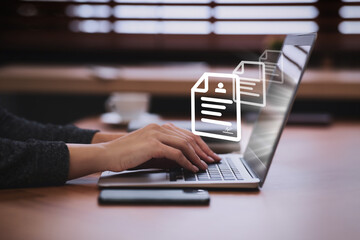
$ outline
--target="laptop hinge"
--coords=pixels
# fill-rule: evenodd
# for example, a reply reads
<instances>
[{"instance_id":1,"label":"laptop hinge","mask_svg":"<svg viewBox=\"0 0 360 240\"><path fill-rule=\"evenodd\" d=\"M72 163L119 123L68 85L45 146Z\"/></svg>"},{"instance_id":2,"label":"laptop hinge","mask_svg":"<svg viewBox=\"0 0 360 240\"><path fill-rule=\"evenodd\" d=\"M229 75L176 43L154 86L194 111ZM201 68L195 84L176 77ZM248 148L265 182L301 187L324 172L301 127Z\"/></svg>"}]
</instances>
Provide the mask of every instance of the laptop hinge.
<instances>
[{"instance_id":1,"label":"laptop hinge","mask_svg":"<svg viewBox=\"0 0 360 240\"><path fill-rule=\"evenodd\" d=\"M245 167L245 168L251 176L252 178L256 178L260 179L259 178L251 169L248 165L244 158L241 157L240 159Z\"/></svg>"}]
</instances>

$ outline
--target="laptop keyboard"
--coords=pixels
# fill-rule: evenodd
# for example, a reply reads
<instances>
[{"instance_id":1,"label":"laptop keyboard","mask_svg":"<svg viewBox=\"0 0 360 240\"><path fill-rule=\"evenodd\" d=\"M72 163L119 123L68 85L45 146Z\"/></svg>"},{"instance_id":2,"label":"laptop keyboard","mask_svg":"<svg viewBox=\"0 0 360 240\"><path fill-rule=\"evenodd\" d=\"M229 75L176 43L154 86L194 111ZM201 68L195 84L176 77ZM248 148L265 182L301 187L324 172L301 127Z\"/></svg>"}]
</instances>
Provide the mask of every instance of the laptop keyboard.
<instances>
[{"instance_id":1,"label":"laptop keyboard","mask_svg":"<svg viewBox=\"0 0 360 240\"><path fill-rule=\"evenodd\" d=\"M187 181L225 181L242 180L243 178L240 172L236 167L232 160L229 158L227 158L216 164L209 164L207 171L202 171L195 173L182 169L183 168L170 171L170 181L184 180Z\"/></svg>"}]
</instances>

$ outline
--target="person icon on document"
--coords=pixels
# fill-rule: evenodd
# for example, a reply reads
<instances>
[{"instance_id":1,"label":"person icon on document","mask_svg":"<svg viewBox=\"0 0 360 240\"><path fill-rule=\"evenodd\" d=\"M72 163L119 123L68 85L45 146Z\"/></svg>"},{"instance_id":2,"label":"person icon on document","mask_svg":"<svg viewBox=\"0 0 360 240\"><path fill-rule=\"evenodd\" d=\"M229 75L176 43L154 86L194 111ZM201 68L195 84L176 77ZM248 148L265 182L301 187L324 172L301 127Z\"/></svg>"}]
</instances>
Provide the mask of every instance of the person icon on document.
<instances>
[{"instance_id":1,"label":"person icon on document","mask_svg":"<svg viewBox=\"0 0 360 240\"><path fill-rule=\"evenodd\" d=\"M218 88L215 89L215 92L218 93L226 93L226 89L224 89L224 85L221 81L219 84L218 82Z\"/></svg>"}]
</instances>

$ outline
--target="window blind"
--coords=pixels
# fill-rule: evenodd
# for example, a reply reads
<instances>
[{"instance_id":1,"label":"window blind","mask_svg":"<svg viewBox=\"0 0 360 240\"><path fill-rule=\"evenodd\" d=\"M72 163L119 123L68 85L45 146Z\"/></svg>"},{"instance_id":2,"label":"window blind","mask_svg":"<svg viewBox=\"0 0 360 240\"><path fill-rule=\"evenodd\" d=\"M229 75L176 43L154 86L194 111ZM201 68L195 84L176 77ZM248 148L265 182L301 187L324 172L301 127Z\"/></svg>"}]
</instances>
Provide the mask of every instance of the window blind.
<instances>
[{"instance_id":1,"label":"window blind","mask_svg":"<svg viewBox=\"0 0 360 240\"><path fill-rule=\"evenodd\" d=\"M317 49L336 49L349 48L360 49L358 43L360 34L359 1L350 0L217 0L65 0L20 0L7 2L7 7L1 10L5 20L1 27L3 33L0 37L8 48L22 47L27 48L31 47L44 49L49 48L115 50L127 49L150 50L175 50L224 51L258 49L262 47L266 35L281 35L295 33L319 32Z\"/></svg>"},{"instance_id":2,"label":"window blind","mask_svg":"<svg viewBox=\"0 0 360 240\"><path fill-rule=\"evenodd\" d=\"M360 0L342 0L342 5L339 9L339 15L341 16L342 20L340 23L338 27L339 32L343 34L360 34Z\"/></svg>"},{"instance_id":3,"label":"window blind","mask_svg":"<svg viewBox=\"0 0 360 240\"><path fill-rule=\"evenodd\" d=\"M39 28L46 28L50 22L43 22L37 19L45 18L59 26L63 26L63 31L67 28L72 32L87 33L146 34L174 34L205 35L214 34L218 35L259 34L282 34L318 31L318 24L314 21L320 13L315 5L316 0L261 0L250 1L218 0L214 1L206 0L196 0L192 1L186 0L131 0L76 0L72 1L60 0L24 0L18 7L18 14L30 21Z\"/></svg>"}]
</instances>

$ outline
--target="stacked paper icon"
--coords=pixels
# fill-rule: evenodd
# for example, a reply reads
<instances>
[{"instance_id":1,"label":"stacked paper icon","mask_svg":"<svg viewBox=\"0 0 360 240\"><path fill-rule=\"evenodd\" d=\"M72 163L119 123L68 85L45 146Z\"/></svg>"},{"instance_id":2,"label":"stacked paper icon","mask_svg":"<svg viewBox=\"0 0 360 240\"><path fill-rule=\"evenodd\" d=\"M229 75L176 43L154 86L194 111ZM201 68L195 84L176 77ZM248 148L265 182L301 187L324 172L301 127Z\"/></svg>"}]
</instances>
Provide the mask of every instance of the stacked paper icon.
<instances>
[{"instance_id":1,"label":"stacked paper icon","mask_svg":"<svg viewBox=\"0 0 360 240\"><path fill-rule=\"evenodd\" d=\"M283 51L273 50L265 50L261 56L259 58L259 62L263 62L265 65L265 75L266 81L270 82L279 83L283 83L284 79L283 72L283 66L284 56L282 52Z\"/></svg>"},{"instance_id":2,"label":"stacked paper icon","mask_svg":"<svg viewBox=\"0 0 360 240\"><path fill-rule=\"evenodd\" d=\"M238 87L240 89L241 103L251 105L258 106L262 107L266 105L266 96L265 73L265 64L261 62L243 61L234 69L233 74L238 75L240 79L240 83Z\"/></svg>"},{"instance_id":3,"label":"stacked paper icon","mask_svg":"<svg viewBox=\"0 0 360 240\"><path fill-rule=\"evenodd\" d=\"M262 107L266 106L266 82L283 83L282 63L283 59L283 55L281 51L267 50L260 56L259 61L241 61L236 67L231 74L227 73L215 73L205 72L194 85L191 90L191 127L193 133L202 136L232 141L240 141L241 137L241 104ZM215 133L208 131L204 131L204 129L211 129L215 126L224 128L221 133ZM226 120L230 118L235 119L236 124L232 121ZM200 121L201 127L199 126Z\"/></svg>"}]
</instances>

